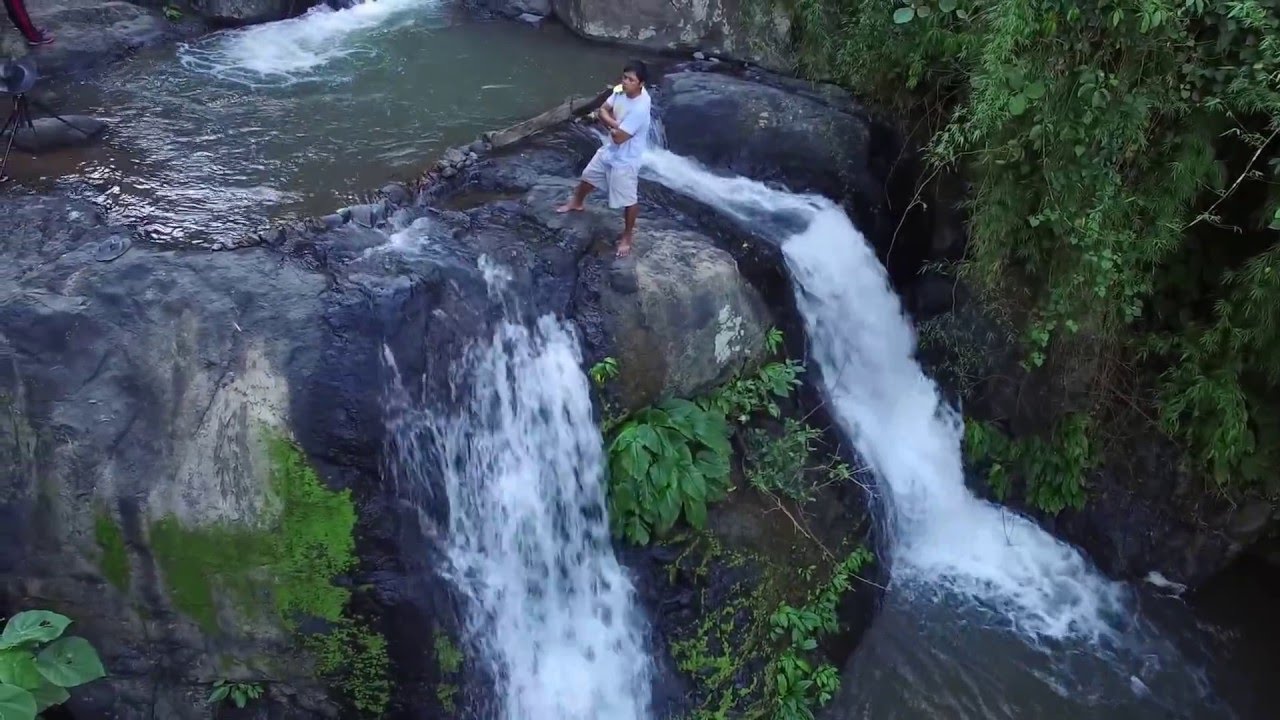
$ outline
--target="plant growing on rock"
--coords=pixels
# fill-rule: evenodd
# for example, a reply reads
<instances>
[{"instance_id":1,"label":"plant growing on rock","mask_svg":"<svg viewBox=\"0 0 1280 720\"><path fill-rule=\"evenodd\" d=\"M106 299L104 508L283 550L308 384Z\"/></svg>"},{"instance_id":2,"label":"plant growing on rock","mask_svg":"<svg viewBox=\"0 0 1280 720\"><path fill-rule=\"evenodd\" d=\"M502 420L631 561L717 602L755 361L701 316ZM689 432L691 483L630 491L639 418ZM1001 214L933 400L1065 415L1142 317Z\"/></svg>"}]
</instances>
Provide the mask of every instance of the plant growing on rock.
<instances>
[{"instance_id":1,"label":"plant growing on rock","mask_svg":"<svg viewBox=\"0 0 1280 720\"><path fill-rule=\"evenodd\" d=\"M638 544L647 544L653 535L668 532L682 515L695 528L705 527L707 503L722 498L728 489L730 462L729 431L723 414L683 399L671 399L635 414L621 425L609 448L609 468L610 476L609 513L614 532Z\"/></svg>"},{"instance_id":2,"label":"plant growing on rock","mask_svg":"<svg viewBox=\"0 0 1280 720\"><path fill-rule=\"evenodd\" d=\"M249 701L261 698L262 688L257 683L241 682L234 682L226 680L219 680L214 683L213 689L208 699L208 704L215 704L227 701L231 701L238 708L244 708Z\"/></svg>"},{"instance_id":3,"label":"plant growing on rock","mask_svg":"<svg viewBox=\"0 0 1280 720\"><path fill-rule=\"evenodd\" d=\"M86 639L75 636L61 637L72 621L63 615L43 610L21 612L8 620L0 637L0 717L4 720L34 720L38 714L69 699L68 689L82 685L105 676L106 672L96 651Z\"/></svg>"}]
</instances>

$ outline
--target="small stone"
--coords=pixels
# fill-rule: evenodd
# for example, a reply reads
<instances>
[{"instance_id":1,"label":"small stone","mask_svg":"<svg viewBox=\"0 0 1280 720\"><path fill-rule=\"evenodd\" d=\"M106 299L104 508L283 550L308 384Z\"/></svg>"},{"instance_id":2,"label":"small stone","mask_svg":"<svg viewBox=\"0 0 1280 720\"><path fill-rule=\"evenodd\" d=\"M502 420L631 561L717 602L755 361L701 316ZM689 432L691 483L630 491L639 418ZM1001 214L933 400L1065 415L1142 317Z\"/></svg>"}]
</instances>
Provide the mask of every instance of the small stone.
<instances>
[{"instance_id":1,"label":"small stone","mask_svg":"<svg viewBox=\"0 0 1280 720\"><path fill-rule=\"evenodd\" d=\"M441 171L441 176L445 178L450 178L454 177L457 173L456 168L452 167L446 167Z\"/></svg>"},{"instance_id":2,"label":"small stone","mask_svg":"<svg viewBox=\"0 0 1280 720\"><path fill-rule=\"evenodd\" d=\"M467 163L473 163L477 161L478 157L477 153L473 152L469 152L467 156Z\"/></svg>"},{"instance_id":3,"label":"small stone","mask_svg":"<svg viewBox=\"0 0 1280 720\"><path fill-rule=\"evenodd\" d=\"M410 194L407 188L403 185L399 183L388 183L381 188L381 193L394 205L402 205L410 199Z\"/></svg>"},{"instance_id":4,"label":"small stone","mask_svg":"<svg viewBox=\"0 0 1280 720\"><path fill-rule=\"evenodd\" d=\"M484 152L487 148L486 143L481 140L476 140L469 145L468 148L470 154L477 155Z\"/></svg>"},{"instance_id":5,"label":"small stone","mask_svg":"<svg viewBox=\"0 0 1280 720\"><path fill-rule=\"evenodd\" d=\"M531 13L522 13L516 18L519 20L536 26L541 24L545 20L545 16L538 15Z\"/></svg>"},{"instance_id":6,"label":"small stone","mask_svg":"<svg viewBox=\"0 0 1280 720\"><path fill-rule=\"evenodd\" d=\"M705 60L706 56L704 52L698 51L693 53L693 58L696 60Z\"/></svg>"},{"instance_id":7,"label":"small stone","mask_svg":"<svg viewBox=\"0 0 1280 720\"><path fill-rule=\"evenodd\" d=\"M464 151L458 148L449 148L444 154L441 161L448 166L455 166L461 164L466 158Z\"/></svg>"}]
</instances>

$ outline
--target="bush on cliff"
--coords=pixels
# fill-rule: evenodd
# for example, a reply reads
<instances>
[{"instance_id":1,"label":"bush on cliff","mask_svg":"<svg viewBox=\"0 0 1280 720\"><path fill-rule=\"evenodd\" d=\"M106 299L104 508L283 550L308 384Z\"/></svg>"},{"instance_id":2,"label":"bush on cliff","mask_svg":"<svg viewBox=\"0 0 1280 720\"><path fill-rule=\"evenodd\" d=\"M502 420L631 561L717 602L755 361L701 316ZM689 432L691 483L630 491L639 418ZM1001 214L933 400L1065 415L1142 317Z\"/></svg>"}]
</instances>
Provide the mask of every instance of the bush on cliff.
<instances>
[{"instance_id":1,"label":"bush on cliff","mask_svg":"<svg viewBox=\"0 0 1280 720\"><path fill-rule=\"evenodd\" d=\"M1280 140L1280 0L896 0L793 0L807 74L844 84L924 120L934 169L960 169L972 183L969 244L958 272L1015 322L1025 342L1026 366L1035 369L1055 357L1090 358L1089 381L1080 410L1102 419L1120 403L1156 421L1224 491L1277 491L1280 463L1280 317Z\"/></svg>"}]
</instances>

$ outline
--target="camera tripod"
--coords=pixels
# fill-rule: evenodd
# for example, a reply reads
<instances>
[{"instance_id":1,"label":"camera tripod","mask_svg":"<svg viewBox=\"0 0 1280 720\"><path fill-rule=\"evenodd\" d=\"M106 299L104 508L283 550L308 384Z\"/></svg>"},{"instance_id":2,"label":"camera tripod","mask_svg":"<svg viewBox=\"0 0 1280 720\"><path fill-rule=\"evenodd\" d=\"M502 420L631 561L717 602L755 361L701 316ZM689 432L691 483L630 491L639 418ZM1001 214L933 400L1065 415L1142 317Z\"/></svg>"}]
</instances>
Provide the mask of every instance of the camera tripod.
<instances>
[{"instance_id":1,"label":"camera tripod","mask_svg":"<svg viewBox=\"0 0 1280 720\"><path fill-rule=\"evenodd\" d=\"M34 139L35 130L30 107L34 106L43 112L84 135L88 136L88 132L58 115L40 102L30 98L24 93L14 94L12 109L4 125L0 130L0 139L7 133L9 137L3 157L0 161L0 183L8 179L4 171L18 131L24 126L30 129Z\"/></svg>"}]
</instances>

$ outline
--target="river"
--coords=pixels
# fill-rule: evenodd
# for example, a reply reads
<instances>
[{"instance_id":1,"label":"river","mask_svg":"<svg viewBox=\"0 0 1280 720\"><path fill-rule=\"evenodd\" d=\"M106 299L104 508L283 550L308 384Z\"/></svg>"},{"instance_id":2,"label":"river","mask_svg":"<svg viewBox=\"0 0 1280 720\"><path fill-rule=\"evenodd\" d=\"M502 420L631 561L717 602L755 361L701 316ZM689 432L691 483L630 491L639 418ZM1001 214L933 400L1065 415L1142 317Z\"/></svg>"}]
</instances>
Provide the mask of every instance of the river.
<instances>
[{"instance_id":1,"label":"river","mask_svg":"<svg viewBox=\"0 0 1280 720\"><path fill-rule=\"evenodd\" d=\"M53 103L57 113L95 115L110 123L105 140L91 148L11 160L11 174L25 185L65 184L97 200L119 220L141 225L152 239L210 243L263 229L271 220L324 215L368 196L389 180L414 178L446 147L473 142L483 131L502 128L550 108L570 96L590 93L615 79L629 53L580 41L560 25L477 20L448 0L380 0L336 12L322 6L291 20L211 34L190 43L145 52L80 82L60 87Z\"/></svg>"}]
</instances>

